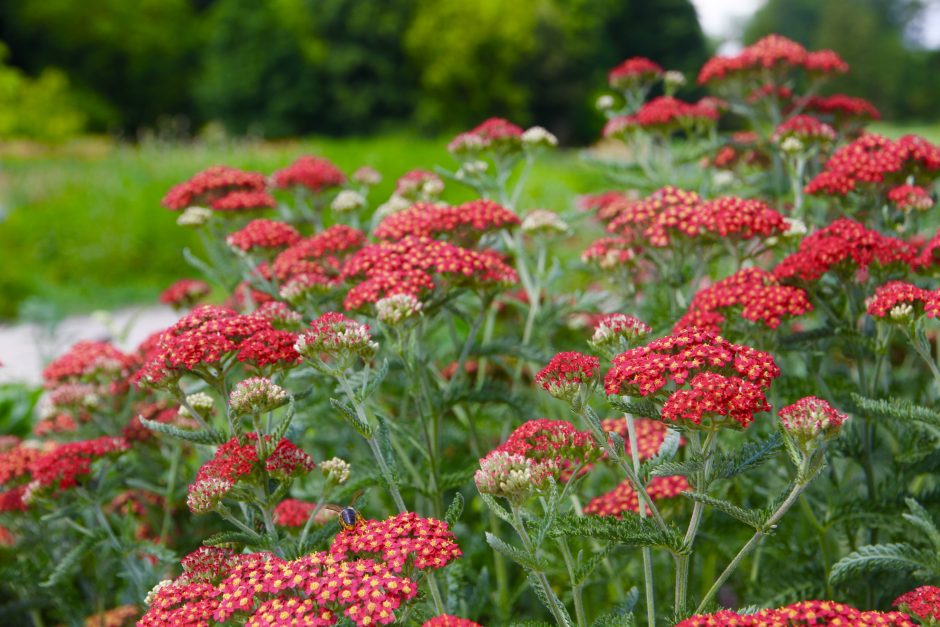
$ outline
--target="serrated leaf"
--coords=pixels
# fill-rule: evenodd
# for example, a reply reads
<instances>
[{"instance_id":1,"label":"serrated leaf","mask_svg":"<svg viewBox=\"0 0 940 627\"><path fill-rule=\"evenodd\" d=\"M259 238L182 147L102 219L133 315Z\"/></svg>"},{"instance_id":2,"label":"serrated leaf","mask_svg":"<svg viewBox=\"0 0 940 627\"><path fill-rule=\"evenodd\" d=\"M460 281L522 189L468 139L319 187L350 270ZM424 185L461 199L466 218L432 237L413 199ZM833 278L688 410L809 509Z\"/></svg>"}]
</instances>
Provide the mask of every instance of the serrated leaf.
<instances>
[{"instance_id":1,"label":"serrated leaf","mask_svg":"<svg viewBox=\"0 0 940 627\"><path fill-rule=\"evenodd\" d=\"M940 411L916 404L907 399L892 397L885 399L874 399L865 397L851 392L850 397L857 413L864 413L871 416L903 421L915 421L940 428Z\"/></svg>"},{"instance_id":2,"label":"serrated leaf","mask_svg":"<svg viewBox=\"0 0 940 627\"><path fill-rule=\"evenodd\" d=\"M272 441L277 442L284 438L292 422L296 409L294 396L290 396L287 408L284 415L275 427L272 436Z\"/></svg>"},{"instance_id":3,"label":"serrated leaf","mask_svg":"<svg viewBox=\"0 0 940 627\"><path fill-rule=\"evenodd\" d=\"M915 499L908 498L904 500L911 512L902 515L905 520L922 532L932 545L935 551L940 552L940 532L927 511Z\"/></svg>"},{"instance_id":4,"label":"serrated leaf","mask_svg":"<svg viewBox=\"0 0 940 627\"><path fill-rule=\"evenodd\" d=\"M896 543L894 544L872 545L864 546L841 559L833 565L829 579L831 583L840 583L854 577L873 572L909 572L921 569L932 570L930 563L931 556L907 543Z\"/></svg>"},{"instance_id":5,"label":"serrated leaf","mask_svg":"<svg viewBox=\"0 0 940 627\"><path fill-rule=\"evenodd\" d=\"M574 585L583 585L586 581L597 568L607 557L611 549L607 547L595 553L586 561L578 565L574 571Z\"/></svg>"},{"instance_id":6,"label":"serrated leaf","mask_svg":"<svg viewBox=\"0 0 940 627\"><path fill-rule=\"evenodd\" d=\"M457 492L452 501L445 514L445 520L451 529L461 516L464 510L464 506L465 504L463 495L459 492Z\"/></svg>"},{"instance_id":7,"label":"serrated leaf","mask_svg":"<svg viewBox=\"0 0 940 627\"><path fill-rule=\"evenodd\" d=\"M64 578L68 576L71 572L85 556L89 553L100 543L106 539L105 531L97 531L96 533L84 539L57 562L55 567L46 579L38 585L46 588L53 587L59 584Z\"/></svg>"},{"instance_id":8,"label":"serrated leaf","mask_svg":"<svg viewBox=\"0 0 940 627\"><path fill-rule=\"evenodd\" d=\"M544 515L539 522L534 542L536 548L541 547L556 518L559 498L559 492L557 484L550 476L549 479L550 484L548 497L545 503L545 510Z\"/></svg>"},{"instance_id":9,"label":"serrated leaf","mask_svg":"<svg viewBox=\"0 0 940 627\"><path fill-rule=\"evenodd\" d=\"M644 477L648 477L654 473L660 467L666 464L670 464L677 453L681 442L681 436L679 432L673 429L667 429L666 434L660 447L655 455L643 464L640 471L640 475Z\"/></svg>"},{"instance_id":10,"label":"serrated leaf","mask_svg":"<svg viewBox=\"0 0 940 627\"><path fill-rule=\"evenodd\" d=\"M356 398L357 402L361 403L372 396L379 386L387 376L389 369L389 363L387 359L384 359L378 369L371 373L369 378L364 388L356 394Z\"/></svg>"},{"instance_id":11,"label":"serrated leaf","mask_svg":"<svg viewBox=\"0 0 940 627\"><path fill-rule=\"evenodd\" d=\"M702 503L734 518L747 525L756 529L760 529L763 525L766 518L766 514L764 510L747 510L725 500L713 497L704 493L696 492L684 492L683 495L694 501Z\"/></svg>"},{"instance_id":12,"label":"serrated leaf","mask_svg":"<svg viewBox=\"0 0 940 627\"><path fill-rule=\"evenodd\" d=\"M594 538L617 544L632 546L646 546L663 548L677 554L684 554L688 549L684 546L682 534L674 527L669 527L665 530L660 529L650 518L642 519L638 515L627 512L621 519L597 516L580 516L573 514L558 515L551 532L553 536L571 537L576 536Z\"/></svg>"},{"instance_id":13,"label":"serrated leaf","mask_svg":"<svg viewBox=\"0 0 940 627\"><path fill-rule=\"evenodd\" d=\"M540 571L544 570L543 565L533 556L522 550L512 547L490 532L485 532L485 537L487 542L492 549L527 569L531 570Z\"/></svg>"},{"instance_id":14,"label":"serrated leaf","mask_svg":"<svg viewBox=\"0 0 940 627\"><path fill-rule=\"evenodd\" d=\"M607 398L611 406L620 411L635 416L659 420L661 417L661 411L657 404L647 399L616 396Z\"/></svg>"},{"instance_id":15,"label":"serrated leaf","mask_svg":"<svg viewBox=\"0 0 940 627\"><path fill-rule=\"evenodd\" d=\"M255 541L255 537L240 531L224 531L212 535L204 540L203 543L206 546L217 546L225 544L250 544Z\"/></svg>"},{"instance_id":16,"label":"serrated leaf","mask_svg":"<svg viewBox=\"0 0 940 627\"><path fill-rule=\"evenodd\" d=\"M700 455L687 460L676 462L666 462L652 469L650 474L653 476L665 477L678 475L686 477L692 476L703 469L705 465L705 460Z\"/></svg>"},{"instance_id":17,"label":"serrated leaf","mask_svg":"<svg viewBox=\"0 0 940 627\"><path fill-rule=\"evenodd\" d=\"M347 404L335 398L330 398L331 405L340 412L347 421L359 434L368 439L372 437L372 427L359 418L354 409Z\"/></svg>"},{"instance_id":18,"label":"serrated leaf","mask_svg":"<svg viewBox=\"0 0 940 627\"><path fill-rule=\"evenodd\" d=\"M204 430L196 430L182 429L170 424L149 420L141 416L139 419L142 425L150 430L182 440L198 444L209 445L216 445L224 443L226 439L222 433L214 429Z\"/></svg>"},{"instance_id":19,"label":"serrated leaf","mask_svg":"<svg viewBox=\"0 0 940 627\"><path fill-rule=\"evenodd\" d=\"M778 431L768 437L754 442L748 442L738 449L730 453L716 455L712 465L712 479L728 479L758 466L772 457L781 448L782 438Z\"/></svg>"},{"instance_id":20,"label":"serrated leaf","mask_svg":"<svg viewBox=\"0 0 940 627\"><path fill-rule=\"evenodd\" d=\"M480 493L481 498L491 511L504 521L514 526L515 522L512 517L509 511L499 504L491 495Z\"/></svg>"}]
</instances>

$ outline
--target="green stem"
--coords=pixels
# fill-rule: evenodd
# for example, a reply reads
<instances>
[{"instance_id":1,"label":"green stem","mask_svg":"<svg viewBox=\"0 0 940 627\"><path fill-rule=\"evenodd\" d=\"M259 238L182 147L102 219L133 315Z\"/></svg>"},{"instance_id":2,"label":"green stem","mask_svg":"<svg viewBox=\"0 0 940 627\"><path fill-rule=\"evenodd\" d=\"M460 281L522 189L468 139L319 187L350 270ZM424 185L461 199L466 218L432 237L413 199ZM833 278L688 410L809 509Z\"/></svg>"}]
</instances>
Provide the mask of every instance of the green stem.
<instances>
[{"instance_id":1,"label":"green stem","mask_svg":"<svg viewBox=\"0 0 940 627\"><path fill-rule=\"evenodd\" d=\"M173 503L179 464L183 447L178 443L173 444L173 451L171 455L169 473L164 499L164 511L159 538L159 543L164 546L167 541L172 521Z\"/></svg>"},{"instance_id":2,"label":"green stem","mask_svg":"<svg viewBox=\"0 0 940 627\"><path fill-rule=\"evenodd\" d=\"M549 609L553 616L557 624L561 627L566 627L568 622L566 618L566 613L562 608L558 599L550 585L544 572L540 570L531 571L544 590ZM536 551L525 527L517 505L511 503L511 509L514 522L514 527L520 537L527 552L534 558L536 557Z\"/></svg>"},{"instance_id":3,"label":"green stem","mask_svg":"<svg viewBox=\"0 0 940 627\"><path fill-rule=\"evenodd\" d=\"M677 612L683 613L686 607L688 592L688 585L691 554L704 510L703 502L696 501L693 506L693 510L684 540L684 545L688 547L689 552L676 558L675 604ZM711 462L711 454L717 440L717 430L712 430L707 434L704 448L700 444L700 437L698 433L691 433L690 438L694 452L704 454L705 462L703 470L697 473L694 490L702 490L707 483Z\"/></svg>"},{"instance_id":4,"label":"green stem","mask_svg":"<svg viewBox=\"0 0 940 627\"><path fill-rule=\"evenodd\" d=\"M651 548L644 545L641 550L643 563L644 581L647 611L647 620L649 627L655 627L655 598ZM634 417L630 413L625 413L630 450L634 473L639 477L640 464ZM639 514L644 520L647 516L646 507L639 507Z\"/></svg>"},{"instance_id":5,"label":"green stem","mask_svg":"<svg viewBox=\"0 0 940 627\"><path fill-rule=\"evenodd\" d=\"M299 538L298 545L299 549L303 550L304 545L309 534L310 529L317 515L322 508L333 484L328 482L325 487L314 508L306 521Z\"/></svg>"},{"instance_id":6,"label":"green stem","mask_svg":"<svg viewBox=\"0 0 940 627\"><path fill-rule=\"evenodd\" d=\"M582 590L582 586L576 582L574 568L574 561L569 548L567 542L564 538L559 538L559 544L569 577L569 580L571 584L573 601L575 609L577 623L578 627L587 627L588 624L586 618L583 605Z\"/></svg>"}]
</instances>

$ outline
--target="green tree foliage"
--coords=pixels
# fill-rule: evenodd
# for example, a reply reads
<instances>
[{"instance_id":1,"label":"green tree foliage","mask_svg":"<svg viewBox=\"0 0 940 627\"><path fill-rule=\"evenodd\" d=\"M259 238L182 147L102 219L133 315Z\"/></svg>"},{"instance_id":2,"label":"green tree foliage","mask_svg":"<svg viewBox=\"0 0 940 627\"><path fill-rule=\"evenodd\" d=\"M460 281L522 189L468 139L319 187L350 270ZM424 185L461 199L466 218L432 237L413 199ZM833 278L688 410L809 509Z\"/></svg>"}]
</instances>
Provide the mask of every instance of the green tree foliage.
<instances>
[{"instance_id":1,"label":"green tree foliage","mask_svg":"<svg viewBox=\"0 0 940 627\"><path fill-rule=\"evenodd\" d=\"M908 117L928 118L935 115L935 104L940 95L940 86L935 78L940 65L940 51L917 50L908 40L910 33L916 30L923 3L918 0L768 0L764 7L757 12L746 29L745 41L750 43L767 34L778 33L791 38L813 49L831 48L838 51L854 70L845 76L835 80L828 86L828 91L848 93L870 99L887 118Z\"/></svg>"},{"instance_id":2,"label":"green tree foliage","mask_svg":"<svg viewBox=\"0 0 940 627\"><path fill-rule=\"evenodd\" d=\"M51 68L44 69L36 79L31 79L19 70L3 64L8 50L0 42L0 138L28 137L54 141L68 137L81 130L84 124L84 117L71 100L67 78L61 71Z\"/></svg>"}]
</instances>

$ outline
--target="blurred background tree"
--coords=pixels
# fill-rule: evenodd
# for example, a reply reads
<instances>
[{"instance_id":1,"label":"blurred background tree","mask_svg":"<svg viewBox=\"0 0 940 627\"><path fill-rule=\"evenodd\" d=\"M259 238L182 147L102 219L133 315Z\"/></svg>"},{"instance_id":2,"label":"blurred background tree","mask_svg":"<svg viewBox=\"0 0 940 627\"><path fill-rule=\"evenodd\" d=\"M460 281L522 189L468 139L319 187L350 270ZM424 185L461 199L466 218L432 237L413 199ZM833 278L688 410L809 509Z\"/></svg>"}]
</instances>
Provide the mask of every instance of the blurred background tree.
<instances>
[{"instance_id":1,"label":"blurred background tree","mask_svg":"<svg viewBox=\"0 0 940 627\"><path fill-rule=\"evenodd\" d=\"M491 115L503 115L521 124L543 124L571 144L594 140L602 120L593 110L594 97L604 89L604 72L627 56L642 55L692 75L711 52L690 0L265 0L85 0L3 0L0 4L0 39L9 49L8 64L22 76L18 90L30 88L52 102L64 93L88 131L136 136L138 129L166 126L193 132L210 122L220 122L229 133L280 137L309 134L350 135L404 127L435 133L464 129ZM922 0L768 0L747 26L745 42L776 31L814 48L836 48L856 69L831 88L870 98L889 118L927 118L934 115L933 103L940 101L940 52L919 49L914 42Z\"/></svg>"}]
</instances>

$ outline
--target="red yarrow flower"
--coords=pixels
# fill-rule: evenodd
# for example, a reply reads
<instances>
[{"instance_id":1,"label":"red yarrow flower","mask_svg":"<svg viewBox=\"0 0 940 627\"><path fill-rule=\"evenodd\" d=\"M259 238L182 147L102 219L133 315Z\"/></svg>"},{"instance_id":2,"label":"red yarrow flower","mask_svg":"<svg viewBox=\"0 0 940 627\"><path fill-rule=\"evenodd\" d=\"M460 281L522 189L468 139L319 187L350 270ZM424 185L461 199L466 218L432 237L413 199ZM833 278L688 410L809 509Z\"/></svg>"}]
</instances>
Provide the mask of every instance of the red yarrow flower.
<instances>
[{"instance_id":1,"label":"red yarrow flower","mask_svg":"<svg viewBox=\"0 0 940 627\"><path fill-rule=\"evenodd\" d=\"M273 261L272 268L274 276L279 280L285 282L300 276L322 276L325 281L335 281L339 276L342 266L348 257L361 248L367 242L364 232L345 225L335 225L325 230L298 241L279 254Z\"/></svg>"},{"instance_id":2,"label":"red yarrow flower","mask_svg":"<svg viewBox=\"0 0 940 627\"><path fill-rule=\"evenodd\" d=\"M535 382L552 395L558 398L570 401L578 394L583 386L591 384L596 378L600 369L599 358L577 352L571 351L556 354L542 370L535 376Z\"/></svg>"},{"instance_id":3,"label":"red yarrow flower","mask_svg":"<svg viewBox=\"0 0 940 627\"><path fill-rule=\"evenodd\" d=\"M276 200L268 193L264 191L233 191L219 198L212 200L209 205L212 210L223 212L234 212L263 210L272 208L276 206Z\"/></svg>"},{"instance_id":4,"label":"red yarrow flower","mask_svg":"<svg viewBox=\"0 0 940 627\"><path fill-rule=\"evenodd\" d=\"M274 520L277 525L289 528L300 528L304 527L309 517L317 505L313 503L296 499L285 499L276 506L274 512Z\"/></svg>"},{"instance_id":5,"label":"red yarrow flower","mask_svg":"<svg viewBox=\"0 0 940 627\"><path fill-rule=\"evenodd\" d=\"M624 61L609 71L608 76L608 82L611 87L617 89L626 89L647 83L657 79L663 74L663 68L648 58L642 57L633 57Z\"/></svg>"},{"instance_id":6,"label":"red yarrow flower","mask_svg":"<svg viewBox=\"0 0 940 627\"><path fill-rule=\"evenodd\" d=\"M29 473L32 479L28 489L31 494L37 491L51 491L66 490L78 485L79 479L90 474L92 463L107 456L117 455L129 450L130 446L124 439L104 436L96 439L73 442L59 445L48 451L32 461L29 466Z\"/></svg>"},{"instance_id":7,"label":"red yarrow flower","mask_svg":"<svg viewBox=\"0 0 940 627\"><path fill-rule=\"evenodd\" d=\"M453 154L474 153L484 150L493 149L510 151L521 148L523 132L522 128L502 118L489 118L474 128L458 135L447 145L447 150Z\"/></svg>"},{"instance_id":8,"label":"red yarrow flower","mask_svg":"<svg viewBox=\"0 0 940 627\"><path fill-rule=\"evenodd\" d=\"M922 621L940 621L940 588L933 586L921 586L898 597L893 603L894 607L899 607L903 610L912 614Z\"/></svg>"},{"instance_id":9,"label":"red yarrow flower","mask_svg":"<svg viewBox=\"0 0 940 627\"><path fill-rule=\"evenodd\" d=\"M407 512L382 520L363 520L350 529L343 529L333 540L329 552L336 560L347 560L354 556L378 554L385 565L393 572L400 572L410 561L415 568L422 570L437 570L463 555L446 522L431 518L423 518L412 512Z\"/></svg>"},{"instance_id":10,"label":"red yarrow flower","mask_svg":"<svg viewBox=\"0 0 940 627\"><path fill-rule=\"evenodd\" d=\"M483 627L483 626L471 620L449 615L441 615L430 619L423 623L422 627Z\"/></svg>"},{"instance_id":11,"label":"red yarrow flower","mask_svg":"<svg viewBox=\"0 0 940 627\"><path fill-rule=\"evenodd\" d=\"M772 136L772 141L781 145L787 138L795 138L804 143L825 144L833 141L836 137L836 132L832 127L814 117L807 115L796 115L777 126Z\"/></svg>"},{"instance_id":12,"label":"red yarrow flower","mask_svg":"<svg viewBox=\"0 0 940 627\"><path fill-rule=\"evenodd\" d=\"M399 240L406 236L442 237L467 244L474 243L487 233L519 225L520 221L517 215L496 202L489 200L474 200L458 206L452 206L422 202L418 203L403 211L389 215L377 226L374 232L375 237L386 240Z\"/></svg>"},{"instance_id":13,"label":"red yarrow flower","mask_svg":"<svg viewBox=\"0 0 940 627\"><path fill-rule=\"evenodd\" d=\"M162 292L159 298L160 302L171 306L177 309L191 307L211 292L210 286L204 281L197 279L181 279L170 286Z\"/></svg>"},{"instance_id":14,"label":"red yarrow flower","mask_svg":"<svg viewBox=\"0 0 940 627\"><path fill-rule=\"evenodd\" d=\"M922 186L904 184L893 188L888 191L887 198L897 209L903 212L908 212L912 210L916 210L923 211L931 208L934 204L934 200L928 190Z\"/></svg>"},{"instance_id":15,"label":"red yarrow flower","mask_svg":"<svg viewBox=\"0 0 940 627\"><path fill-rule=\"evenodd\" d=\"M198 173L188 180L171 188L162 201L163 205L170 209L179 211L195 205L207 206L212 204L212 202L233 192L263 192L266 187L265 177L258 173L244 171L226 166L213 166L203 171Z\"/></svg>"},{"instance_id":16,"label":"red yarrow flower","mask_svg":"<svg viewBox=\"0 0 940 627\"><path fill-rule=\"evenodd\" d=\"M577 430L571 423L563 420L535 419L524 423L513 431L507 440L493 450L516 455L520 455L541 464L547 464L548 471L557 479L567 479L576 466L588 464L599 456L600 452L590 432Z\"/></svg>"},{"instance_id":17,"label":"red yarrow flower","mask_svg":"<svg viewBox=\"0 0 940 627\"><path fill-rule=\"evenodd\" d=\"M930 291L904 281L891 281L875 289L875 294L866 301L868 314L877 318L889 317L895 320L904 321L910 320L916 315L915 310L919 305L928 317L938 317L940 313L940 290Z\"/></svg>"},{"instance_id":18,"label":"red yarrow flower","mask_svg":"<svg viewBox=\"0 0 940 627\"><path fill-rule=\"evenodd\" d=\"M289 166L274 173L272 178L276 187L281 188L299 187L315 193L326 189L340 186L346 182L346 177L334 164L327 159L305 155L300 157Z\"/></svg>"},{"instance_id":19,"label":"red yarrow flower","mask_svg":"<svg viewBox=\"0 0 940 627\"><path fill-rule=\"evenodd\" d=\"M283 222L266 219L257 219L250 222L241 229L229 235L226 239L227 244L233 248L245 252L250 252L256 249L278 249L285 248L294 244L301 239L300 233L292 226Z\"/></svg>"},{"instance_id":20,"label":"red yarrow flower","mask_svg":"<svg viewBox=\"0 0 940 627\"><path fill-rule=\"evenodd\" d=\"M832 407L827 401L814 396L810 396L801 399L794 403L780 409L777 415L786 431L801 441L806 441L821 435L829 438L837 432L848 416Z\"/></svg>"},{"instance_id":21,"label":"red yarrow flower","mask_svg":"<svg viewBox=\"0 0 940 627\"><path fill-rule=\"evenodd\" d=\"M675 627L711 627L724 626L747 627L769 627L773 626L804 627L827 625L842 625L856 627L872 626L885 627L916 627L914 623L906 613L893 612L861 611L850 606L832 601L802 601L777 609L765 609L749 614L739 614L729 610L722 610L714 614L694 616L678 623Z\"/></svg>"},{"instance_id":22,"label":"red yarrow flower","mask_svg":"<svg viewBox=\"0 0 940 627\"><path fill-rule=\"evenodd\" d=\"M587 514L601 516L610 516L621 518L625 512L639 513L639 497L630 481L626 480L620 483L611 491L593 499L586 504L583 511ZM668 477L654 477L646 488L647 492L653 501L675 497L690 489L690 485L684 476L670 476Z\"/></svg>"},{"instance_id":23,"label":"red yarrow flower","mask_svg":"<svg viewBox=\"0 0 940 627\"><path fill-rule=\"evenodd\" d=\"M634 427L638 456L641 461L653 458L659 451L665 439L668 427L666 423L655 420L643 418L634 418ZM622 417L614 419L606 419L602 421L602 429L607 433L617 433L624 442L626 454L630 454L631 448L627 423L626 419Z\"/></svg>"}]
</instances>

